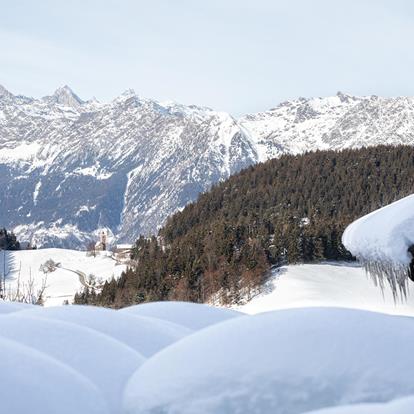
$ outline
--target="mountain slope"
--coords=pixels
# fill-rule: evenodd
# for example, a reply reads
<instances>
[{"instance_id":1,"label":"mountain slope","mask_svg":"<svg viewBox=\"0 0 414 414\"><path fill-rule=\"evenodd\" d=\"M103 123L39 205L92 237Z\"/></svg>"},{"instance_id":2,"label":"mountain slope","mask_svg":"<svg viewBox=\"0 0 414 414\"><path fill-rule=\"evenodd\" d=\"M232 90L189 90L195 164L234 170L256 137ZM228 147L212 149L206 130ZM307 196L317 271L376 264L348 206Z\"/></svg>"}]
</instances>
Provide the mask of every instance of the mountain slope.
<instances>
[{"instance_id":1,"label":"mountain slope","mask_svg":"<svg viewBox=\"0 0 414 414\"><path fill-rule=\"evenodd\" d=\"M297 100L285 102L270 110L262 113L247 115L240 119L239 123L249 134L256 146L260 162L285 154L296 154L318 149L331 149L338 150L348 148L359 148L364 146L410 144L414 144L414 99L405 97L385 98L375 96L363 97L356 97L339 92L335 97L305 99L301 97Z\"/></svg>"},{"instance_id":2,"label":"mountain slope","mask_svg":"<svg viewBox=\"0 0 414 414\"><path fill-rule=\"evenodd\" d=\"M21 240L30 239L39 245L81 247L101 228L105 228L119 240L131 241L141 234L154 233L170 214L182 208L213 185L249 165L288 153L296 154L311 150L351 148L381 144L414 144L414 99L407 98L354 97L340 93L333 97L295 100L283 103L269 111L245 116L237 120L228 114L201 107L159 102L138 97L133 91L128 91L111 102L84 101L65 85L52 95L39 99L17 96L0 86L0 193L3 207L0 211L0 225L14 229Z\"/></svg>"},{"instance_id":3,"label":"mountain slope","mask_svg":"<svg viewBox=\"0 0 414 414\"><path fill-rule=\"evenodd\" d=\"M84 244L91 233L104 226L121 239L133 240L138 234L154 231L172 212L184 206L213 184L255 161L256 155L248 139L240 131L234 119L228 115L203 108L168 105L162 106L154 101L141 99L130 90L109 104L81 101L68 87L56 91L54 95L37 100L14 96L3 91L0 97L0 187L2 194L2 207L0 221L9 227L18 226L15 230L21 240L35 232L39 244L67 245L78 246Z\"/></svg>"},{"instance_id":4,"label":"mountain slope","mask_svg":"<svg viewBox=\"0 0 414 414\"><path fill-rule=\"evenodd\" d=\"M351 260L352 256L341 243L341 235L348 224L362 215L413 192L412 177L414 173L414 148L406 146L391 147L382 146L355 150L313 152L301 155L286 155L249 168L229 178L168 219L166 225L160 229L158 238L139 238L133 254L140 266L127 270L118 281L116 289L103 290L97 303L118 307L138 302L158 300L186 300L230 304L235 304L254 294L266 278L271 267L285 264L306 263L324 260Z\"/></svg>"}]
</instances>

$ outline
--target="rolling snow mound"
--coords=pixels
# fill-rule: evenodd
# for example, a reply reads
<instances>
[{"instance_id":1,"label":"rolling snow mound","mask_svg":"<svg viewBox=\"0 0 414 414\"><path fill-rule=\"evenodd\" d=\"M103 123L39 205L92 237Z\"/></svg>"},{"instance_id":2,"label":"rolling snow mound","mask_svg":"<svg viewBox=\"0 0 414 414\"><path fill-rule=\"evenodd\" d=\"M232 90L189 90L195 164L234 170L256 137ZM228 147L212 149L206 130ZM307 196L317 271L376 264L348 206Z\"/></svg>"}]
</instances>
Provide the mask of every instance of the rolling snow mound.
<instances>
[{"instance_id":1,"label":"rolling snow mound","mask_svg":"<svg viewBox=\"0 0 414 414\"><path fill-rule=\"evenodd\" d=\"M7 310L0 315L0 348L2 352L0 371L2 411L12 414L34 413L61 414L211 414L245 413L258 414L412 414L414 396L413 369L414 318L405 316L395 316L361 310L329 307L307 307L275 310L251 315L199 304L175 303L157 303L134 306L120 311L75 305L45 308L0 302L0 309Z\"/></svg>"},{"instance_id":2,"label":"rolling snow mound","mask_svg":"<svg viewBox=\"0 0 414 414\"><path fill-rule=\"evenodd\" d=\"M242 313L233 310L222 308L218 308L195 303L183 302L175 301L177 302L154 302L137 305L121 309L119 312L130 314L157 318L179 324L185 326L190 329L197 330L223 321L229 319L243 315Z\"/></svg>"},{"instance_id":3,"label":"rolling snow mound","mask_svg":"<svg viewBox=\"0 0 414 414\"><path fill-rule=\"evenodd\" d=\"M109 336L133 349L146 357L151 356L163 348L180 339L192 333L192 331L182 326L169 322L153 318L132 315L118 311L103 308L87 306L64 306L44 308L38 307L20 312L19 315L26 315L74 323L97 331Z\"/></svg>"},{"instance_id":4,"label":"rolling snow mound","mask_svg":"<svg viewBox=\"0 0 414 414\"><path fill-rule=\"evenodd\" d=\"M0 336L0 348L2 352L2 357L0 373L1 393L1 408L2 412L10 414L37 413L48 414L110 414L102 394L90 381L70 367L33 348Z\"/></svg>"},{"instance_id":5,"label":"rolling snow mound","mask_svg":"<svg viewBox=\"0 0 414 414\"><path fill-rule=\"evenodd\" d=\"M17 312L5 318L0 316L0 327L1 337L9 338L44 353L71 367L87 378L102 392L108 404L115 411L119 406L123 388L128 378L145 360L143 356L130 348L108 336L94 330L74 324L61 321L49 320L26 316L24 312Z\"/></svg>"},{"instance_id":6,"label":"rolling snow mound","mask_svg":"<svg viewBox=\"0 0 414 414\"><path fill-rule=\"evenodd\" d=\"M261 413L296 414L318 408L364 402L384 402L396 398L414 394L412 344L414 340L413 319L384 315L363 311L329 308L304 308L278 311L233 319L199 331L165 349L144 363L131 378L125 392L124 409L127 414L182 413ZM398 343L398 357L395 352Z\"/></svg>"},{"instance_id":7,"label":"rolling snow mound","mask_svg":"<svg viewBox=\"0 0 414 414\"><path fill-rule=\"evenodd\" d=\"M358 404L347 406L330 408L306 413L307 414L410 414L414 413L414 397L408 397L406 398L400 399L383 404L379 403L367 404Z\"/></svg>"}]
</instances>

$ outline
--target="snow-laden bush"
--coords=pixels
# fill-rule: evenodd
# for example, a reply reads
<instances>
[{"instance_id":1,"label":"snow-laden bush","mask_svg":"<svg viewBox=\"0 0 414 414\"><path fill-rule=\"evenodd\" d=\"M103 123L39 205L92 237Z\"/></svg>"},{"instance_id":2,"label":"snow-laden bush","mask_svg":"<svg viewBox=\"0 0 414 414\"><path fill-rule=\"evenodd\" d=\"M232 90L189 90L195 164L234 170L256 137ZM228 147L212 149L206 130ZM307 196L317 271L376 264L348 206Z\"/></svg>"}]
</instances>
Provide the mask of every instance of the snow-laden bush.
<instances>
[{"instance_id":1,"label":"snow-laden bush","mask_svg":"<svg viewBox=\"0 0 414 414\"><path fill-rule=\"evenodd\" d=\"M170 322L148 317L137 316L108 309L89 306L63 306L46 308L37 307L26 311L21 311L26 315L30 315L38 317L69 322L90 328L105 334L129 346L146 357L148 357L174 342L193 332L182 326Z\"/></svg>"},{"instance_id":2,"label":"snow-laden bush","mask_svg":"<svg viewBox=\"0 0 414 414\"><path fill-rule=\"evenodd\" d=\"M412 350L414 339L414 318L391 316L364 311L329 308L303 308L288 310L283 310L232 319L199 331L161 351L143 364L132 377L126 388L124 399L124 413L131 414L179 413L184 414L204 413L295 414L325 407L366 402L384 402L396 398L414 394L414 356Z\"/></svg>"},{"instance_id":3,"label":"snow-laden bush","mask_svg":"<svg viewBox=\"0 0 414 414\"><path fill-rule=\"evenodd\" d=\"M146 303L124 308L118 312L150 317L157 318L185 326L190 329L195 330L201 329L214 324L239 316L244 314L228 309L218 308L201 304L186 302L156 302Z\"/></svg>"}]
</instances>

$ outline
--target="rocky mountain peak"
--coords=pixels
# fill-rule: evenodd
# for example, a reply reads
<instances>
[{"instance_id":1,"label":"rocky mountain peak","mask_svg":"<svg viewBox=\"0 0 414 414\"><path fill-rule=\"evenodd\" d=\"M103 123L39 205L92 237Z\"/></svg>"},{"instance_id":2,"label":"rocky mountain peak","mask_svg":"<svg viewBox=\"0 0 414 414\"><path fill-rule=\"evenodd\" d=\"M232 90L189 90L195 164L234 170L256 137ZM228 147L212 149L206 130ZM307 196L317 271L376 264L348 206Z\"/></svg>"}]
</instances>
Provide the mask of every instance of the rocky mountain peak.
<instances>
[{"instance_id":1,"label":"rocky mountain peak","mask_svg":"<svg viewBox=\"0 0 414 414\"><path fill-rule=\"evenodd\" d=\"M69 86L65 85L65 86L58 88L51 97L47 97L56 103L66 106L76 108L80 106L85 102L79 98L73 91Z\"/></svg>"},{"instance_id":2,"label":"rocky mountain peak","mask_svg":"<svg viewBox=\"0 0 414 414\"><path fill-rule=\"evenodd\" d=\"M11 97L14 95L10 93L4 86L0 85L0 98L3 97Z\"/></svg>"},{"instance_id":3,"label":"rocky mountain peak","mask_svg":"<svg viewBox=\"0 0 414 414\"><path fill-rule=\"evenodd\" d=\"M136 97L137 95L134 89L130 88L128 89L126 89L121 95L121 97L128 98L132 97Z\"/></svg>"},{"instance_id":4,"label":"rocky mountain peak","mask_svg":"<svg viewBox=\"0 0 414 414\"><path fill-rule=\"evenodd\" d=\"M336 95L340 100L343 103L347 103L355 98L352 95L345 93L341 91L338 91Z\"/></svg>"}]
</instances>

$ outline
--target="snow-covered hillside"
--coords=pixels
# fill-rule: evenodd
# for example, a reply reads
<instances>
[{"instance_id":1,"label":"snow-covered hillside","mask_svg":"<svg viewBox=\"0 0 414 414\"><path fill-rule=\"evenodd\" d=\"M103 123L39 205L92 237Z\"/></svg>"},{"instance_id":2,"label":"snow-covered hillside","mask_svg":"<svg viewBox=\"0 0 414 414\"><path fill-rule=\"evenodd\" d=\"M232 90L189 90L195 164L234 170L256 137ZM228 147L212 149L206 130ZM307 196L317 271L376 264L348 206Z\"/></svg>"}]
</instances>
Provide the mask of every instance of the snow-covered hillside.
<instances>
[{"instance_id":1,"label":"snow-covered hillside","mask_svg":"<svg viewBox=\"0 0 414 414\"><path fill-rule=\"evenodd\" d=\"M384 286L383 290L376 286L360 264L353 263L334 263L291 265L274 270L272 277L266 282L261 293L244 305L234 307L236 309L249 314L253 314L280 309L307 307L339 307L380 312L390 314L414 316L414 286L410 283L411 288L406 299L395 302L392 291L389 285Z\"/></svg>"},{"instance_id":2,"label":"snow-covered hillside","mask_svg":"<svg viewBox=\"0 0 414 414\"><path fill-rule=\"evenodd\" d=\"M292 100L285 102L266 112L247 115L237 119L228 114L203 107L158 102L140 97L130 90L108 103L100 103L95 100L83 101L68 87L59 88L53 95L38 99L14 95L0 86L0 190L3 194L0 224L10 229L14 228L20 239L31 239L37 245L83 247L99 228L105 228L119 240L132 241L138 234L154 232L171 213L183 207L212 185L248 165L287 153L300 153L307 150L352 148L380 144L414 144L414 100L410 98L355 97L339 93L334 97Z\"/></svg>"},{"instance_id":3,"label":"snow-covered hillside","mask_svg":"<svg viewBox=\"0 0 414 414\"><path fill-rule=\"evenodd\" d=\"M106 252L101 252L95 257L87 256L86 252L64 249L51 248L47 249L12 251L0 251L0 268L2 274L4 261L6 272L6 290L9 296L14 296L20 288L21 293L26 294L30 289L34 295L41 289L44 282L46 287L43 296L45 306L62 305L64 301L72 302L75 293L81 290L91 274L102 281L109 280L113 277L117 278L126 269L125 265L119 264ZM60 265L55 271L46 274L41 270L41 266L50 260ZM29 286L32 279L33 287Z\"/></svg>"},{"instance_id":4,"label":"snow-covered hillside","mask_svg":"<svg viewBox=\"0 0 414 414\"><path fill-rule=\"evenodd\" d=\"M394 302L392 291L388 284L381 290L375 285L362 266L356 263L344 263L331 262L318 264L290 265L275 269L272 276L263 287L262 292L245 304L233 307L247 314L252 314L280 309L314 306L334 306L375 311L392 314L409 315L414 316L414 286L410 289L406 300ZM16 251L0 252L0 269L3 270L3 261L6 257L7 287L9 291L16 292L19 274L21 289L25 290L31 277L34 282L34 290L40 289L45 275L39 268L49 259L61 264L59 268L47 275L44 298L46 306L61 305L65 300L72 301L74 294L83 288L81 273L87 278L92 275L103 280L109 280L113 277L117 278L126 269L125 265L117 263L109 253L101 253L96 257L87 256L86 252L64 249L40 249ZM138 307L139 315L167 318L171 311L167 303L156 304L148 304ZM188 311L184 309L179 323L188 326L193 323ZM200 319L195 326L200 328L204 322ZM177 319L178 314L172 312Z\"/></svg>"}]
</instances>

